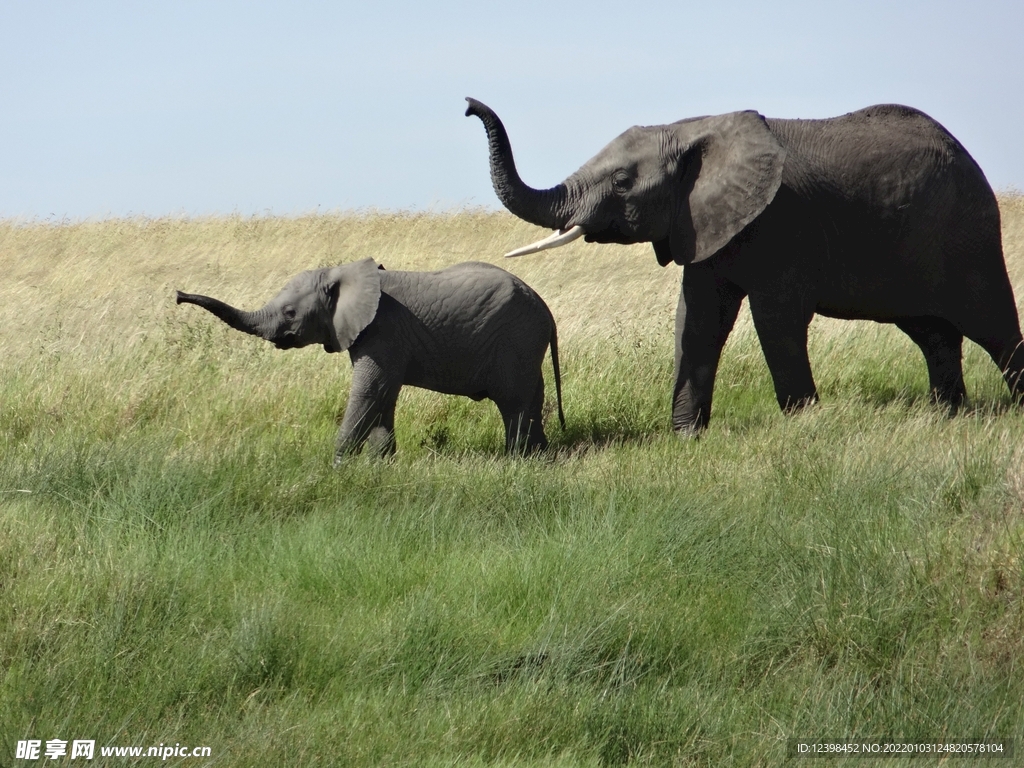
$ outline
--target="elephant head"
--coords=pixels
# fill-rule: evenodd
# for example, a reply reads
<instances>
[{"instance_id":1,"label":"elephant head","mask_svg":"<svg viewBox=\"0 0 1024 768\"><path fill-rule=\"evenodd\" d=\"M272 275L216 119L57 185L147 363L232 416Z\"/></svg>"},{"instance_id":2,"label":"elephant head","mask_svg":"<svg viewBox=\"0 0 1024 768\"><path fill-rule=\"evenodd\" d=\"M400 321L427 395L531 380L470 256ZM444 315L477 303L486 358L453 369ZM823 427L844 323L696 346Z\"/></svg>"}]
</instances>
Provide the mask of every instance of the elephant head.
<instances>
[{"instance_id":1,"label":"elephant head","mask_svg":"<svg viewBox=\"0 0 1024 768\"><path fill-rule=\"evenodd\" d=\"M629 128L558 186L544 190L531 189L518 176L506 130L492 109L472 98L465 114L480 117L488 134L492 183L498 197L509 211L532 224L557 230L551 237L507 254L515 256L555 247L583 236L588 242L617 243L653 242L659 264L700 262L717 252L763 211L780 187L786 152L758 113L751 111L681 121L667 125Z\"/></svg>"},{"instance_id":2,"label":"elephant head","mask_svg":"<svg viewBox=\"0 0 1024 768\"><path fill-rule=\"evenodd\" d=\"M376 315L381 291L378 265L370 258L331 268L307 271L295 276L280 293L260 309L250 312L239 310L216 299L200 295L177 292L176 303L191 303L208 310L233 328L268 340L281 349L297 348L313 344L322 344L326 352L339 352L348 349L358 336L370 323Z\"/></svg>"}]
</instances>

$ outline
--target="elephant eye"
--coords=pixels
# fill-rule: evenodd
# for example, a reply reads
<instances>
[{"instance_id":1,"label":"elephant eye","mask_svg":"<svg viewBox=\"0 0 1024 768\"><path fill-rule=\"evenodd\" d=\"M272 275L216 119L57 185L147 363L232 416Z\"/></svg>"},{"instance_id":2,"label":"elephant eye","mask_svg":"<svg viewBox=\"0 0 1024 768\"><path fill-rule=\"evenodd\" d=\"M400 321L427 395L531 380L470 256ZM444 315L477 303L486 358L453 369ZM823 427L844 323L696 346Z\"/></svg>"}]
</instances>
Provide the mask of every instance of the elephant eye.
<instances>
[{"instance_id":1,"label":"elephant eye","mask_svg":"<svg viewBox=\"0 0 1024 768\"><path fill-rule=\"evenodd\" d=\"M632 177L624 171L619 171L612 177L612 184L615 191L622 193L627 192L632 189L634 183Z\"/></svg>"},{"instance_id":2,"label":"elephant eye","mask_svg":"<svg viewBox=\"0 0 1024 768\"><path fill-rule=\"evenodd\" d=\"M283 313L286 319L291 320L296 317L296 311L294 307L290 306L283 307Z\"/></svg>"}]
</instances>

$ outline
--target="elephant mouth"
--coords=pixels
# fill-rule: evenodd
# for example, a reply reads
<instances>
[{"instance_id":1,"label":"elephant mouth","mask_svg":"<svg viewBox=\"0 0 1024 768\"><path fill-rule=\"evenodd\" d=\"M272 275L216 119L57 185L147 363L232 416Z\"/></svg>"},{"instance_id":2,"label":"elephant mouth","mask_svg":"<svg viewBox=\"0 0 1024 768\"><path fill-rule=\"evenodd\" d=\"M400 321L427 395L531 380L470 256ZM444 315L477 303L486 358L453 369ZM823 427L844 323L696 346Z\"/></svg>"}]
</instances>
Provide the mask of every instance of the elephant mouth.
<instances>
[{"instance_id":1,"label":"elephant mouth","mask_svg":"<svg viewBox=\"0 0 1024 768\"><path fill-rule=\"evenodd\" d=\"M298 347L297 338L295 334L289 333L281 337L273 341L273 342L277 349L284 350L293 349Z\"/></svg>"},{"instance_id":2,"label":"elephant mouth","mask_svg":"<svg viewBox=\"0 0 1024 768\"><path fill-rule=\"evenodd\" d=\"M638 242L636 235L632 232L625 232L618 222L613 222L600 231L594 232L588 230L585 236L585 242L591 243L620 244L633 244Z\"/></svg>"}]
</instances>

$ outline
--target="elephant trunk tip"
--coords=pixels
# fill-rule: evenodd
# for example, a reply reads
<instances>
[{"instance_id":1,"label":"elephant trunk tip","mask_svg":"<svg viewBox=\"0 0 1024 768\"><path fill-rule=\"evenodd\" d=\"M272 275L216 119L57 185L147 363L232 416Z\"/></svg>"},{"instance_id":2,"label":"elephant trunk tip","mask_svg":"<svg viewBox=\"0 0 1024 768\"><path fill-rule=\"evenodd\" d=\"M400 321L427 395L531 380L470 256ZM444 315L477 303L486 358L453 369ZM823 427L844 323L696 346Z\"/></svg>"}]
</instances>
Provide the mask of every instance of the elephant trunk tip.
<instances>
[{"instance_id":1,"label":"elephant trunk tip","mask_svg":"<svg viewBox=\"0 0 1024 768\"><path fill-rule=\"evenodd\" d=\"M176 304L185 303L186 299L185 298L185 294L179 290L176 290Z\"/></svg>"},{"instance_id":2,"label":"elephant trunk tip","mask_svg":"<svg viewBox=\"0 0 1024 768\"><path fill-rule=\"evenodd\" d=\"M487 107L477 100L471 97L465 97L468 104L465 113L467 117L476 115L479 116Z\"/></svg>"}]
</instances>

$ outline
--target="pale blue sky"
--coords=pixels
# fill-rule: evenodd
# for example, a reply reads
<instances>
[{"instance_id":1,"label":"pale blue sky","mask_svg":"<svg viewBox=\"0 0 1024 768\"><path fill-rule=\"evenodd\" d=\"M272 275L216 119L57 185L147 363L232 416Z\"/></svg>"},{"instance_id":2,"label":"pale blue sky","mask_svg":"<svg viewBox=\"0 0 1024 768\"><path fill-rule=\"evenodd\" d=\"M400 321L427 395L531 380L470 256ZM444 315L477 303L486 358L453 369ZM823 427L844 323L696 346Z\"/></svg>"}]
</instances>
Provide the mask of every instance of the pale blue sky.
<instances>
[{"instance_id":1,"label":"pale blue sky","mask_svg":"<svg viewBox=\"0 0 1024 768\"><path fill-rule=\"evenodd\" d=\"M1024 9L1022 0L858 0L854 2L641 0L570 2L551 0L395 2L230 2L219 0L160 2L62 2L1 0L0 16L0 217L77 219L130 215L289 214L354 208L445 209L464 205L498 207L488 179L485 135L478 120L463 117L465 96L474 96L494 108L509 129L521 174L534 187L558 183L629 125L666 123L683 117L752 108L773 117L828 117L880 102L900 102L923 109L948 127L972 153L997 189L1024 188L1024 55L1021 51Z\"/></svg>"}]
</instances>

